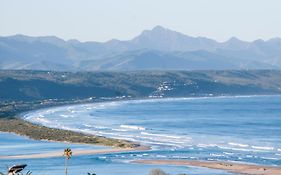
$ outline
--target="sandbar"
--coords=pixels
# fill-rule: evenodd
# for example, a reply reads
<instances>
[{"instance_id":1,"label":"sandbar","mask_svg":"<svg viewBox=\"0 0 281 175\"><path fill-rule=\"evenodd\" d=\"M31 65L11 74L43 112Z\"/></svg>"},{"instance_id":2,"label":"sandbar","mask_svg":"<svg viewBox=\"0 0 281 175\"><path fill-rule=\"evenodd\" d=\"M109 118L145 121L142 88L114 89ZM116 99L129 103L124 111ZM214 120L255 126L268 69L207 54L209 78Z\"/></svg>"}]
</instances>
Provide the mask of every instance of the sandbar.
<instances>
[{"instance_id":1,"label":"sandbar","mask_svg":"<svg viewBox=\"0 0 281 175\"><path fill-rule=\"evenodd\" d=\"M133 161L133 163L152 164L165 165L169 165L190 166L203 167L207 168L224 170L229 172L241 174L254 175L281 175L281 167L267 166L250 164L242 163L229 162L213 161L203 161L183 160L135 160L137 161Z\"/></svg>"}]
</instances>

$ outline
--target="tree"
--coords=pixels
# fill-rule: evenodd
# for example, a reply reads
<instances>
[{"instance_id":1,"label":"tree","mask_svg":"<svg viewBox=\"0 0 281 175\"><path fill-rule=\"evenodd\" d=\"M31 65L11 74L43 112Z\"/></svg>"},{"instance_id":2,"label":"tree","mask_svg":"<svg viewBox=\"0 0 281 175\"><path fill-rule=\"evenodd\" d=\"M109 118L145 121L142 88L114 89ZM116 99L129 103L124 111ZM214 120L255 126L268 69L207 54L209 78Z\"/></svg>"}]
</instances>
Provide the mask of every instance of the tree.
<instances>
[{"instance_id":1,"label":"tree","mask_svg":"<svg viewBox=\"0 0 281 175\"><path fill-rule=\"evenodd\" d=\"M164 170L158 169L152 169L149 174L150 175L169 175L163 171Z\"/></svg>"},{"instance_id":2,"label":"tree","mask_svg":"<svg viewBox=\"0 0 281 175\"><path fill-rule=\"evenodd\" d=\"M64 154L63 154L65 157L65 175L67 175L68 165L68 160L71 158L72 154L72 150L70 148L66 148L64 151Z\"/></svg>"}]
</instances>

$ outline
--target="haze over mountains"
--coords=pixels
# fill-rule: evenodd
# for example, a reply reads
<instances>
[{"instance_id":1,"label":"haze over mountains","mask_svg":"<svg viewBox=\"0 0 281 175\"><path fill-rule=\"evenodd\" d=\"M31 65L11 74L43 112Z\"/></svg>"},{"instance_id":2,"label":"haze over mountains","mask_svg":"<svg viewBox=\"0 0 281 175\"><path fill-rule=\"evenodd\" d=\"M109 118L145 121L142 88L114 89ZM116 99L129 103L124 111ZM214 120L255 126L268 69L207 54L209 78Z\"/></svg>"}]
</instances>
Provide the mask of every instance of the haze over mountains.
<instances>
[{"instance_id":1,"label":"haze over mountains","mask_svg":"<svg viewBox=\"0 0 281 175\"><path fill-rule=\"evenodd\" d=\"M53 36L39 37L32 37L21 35L17 35L6 37L0 37L0 69L20 69L43 70L74 71L80 71L84 70L88 71L103 70L201 70L246 69L281 69L281 38L274 38L266 41L262 40L258 40L251 42L242 41L234 37L225 42L218 42L214 40L202 37L192 37L158 26L157 26L151 30L145 30L138 36L129 41L112 40L105 42L81 42L77 40L71 40L65 41L59 38Z\"/></svg>"}]
</instances>

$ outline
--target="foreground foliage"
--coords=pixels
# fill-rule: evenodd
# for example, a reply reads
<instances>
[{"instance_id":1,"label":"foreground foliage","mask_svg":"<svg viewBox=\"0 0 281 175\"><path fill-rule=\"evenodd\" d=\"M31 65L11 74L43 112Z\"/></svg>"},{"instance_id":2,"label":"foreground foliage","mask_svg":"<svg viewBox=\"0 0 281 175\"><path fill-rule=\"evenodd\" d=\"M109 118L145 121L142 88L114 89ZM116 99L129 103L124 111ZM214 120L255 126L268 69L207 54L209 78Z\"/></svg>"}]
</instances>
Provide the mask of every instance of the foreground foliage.
<instances>
[{"instance_id":1,"label":"foreground foliage","mask_svg":"<svg viewBox=\"0 0 281 175\"><path fill-rule=\"evenodd\" d=\"M161 169L157 169L159 168L155 169L152 169L149 174L150 175L170 175L166 173ZM188 175L186 174L178 174L181 175Z\"/></svg>"}]
</instances>

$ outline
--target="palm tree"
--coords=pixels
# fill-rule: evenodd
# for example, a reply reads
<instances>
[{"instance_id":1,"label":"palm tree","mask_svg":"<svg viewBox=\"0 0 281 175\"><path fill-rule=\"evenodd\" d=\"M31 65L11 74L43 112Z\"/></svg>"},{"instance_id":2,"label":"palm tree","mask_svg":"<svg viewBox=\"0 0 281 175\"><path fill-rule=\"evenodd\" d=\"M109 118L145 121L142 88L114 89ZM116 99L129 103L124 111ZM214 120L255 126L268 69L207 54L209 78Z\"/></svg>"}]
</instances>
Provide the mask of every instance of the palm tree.
<instances>
[{"instance_id":1,"label":"palm tree","mask_svg":"<svg viewBox=\"0 0 281 175\"><path fill-rule=\"evenodd\" d=\"M20 172L22 172L27 165L28 164L21 164L19 165L15 165L8 168L8 175L14 175L23 174ZM30 172L31 175L31 172L30 171L27 172L29 173Z\"/></svg>"},{"instance_id":2,"label":"palm tree","mask_svg":"<svg viewBox=\"0 0 281 175\"><path fill-rule=\"evenodd\" d=\"M64 154L63 154L65 157L65 175L67 175L67 172L68 164L67 164L69 159L71 158L72 154L72 150L70 148L66 148L64 151Z\"/></svg>"}]
</instances>

